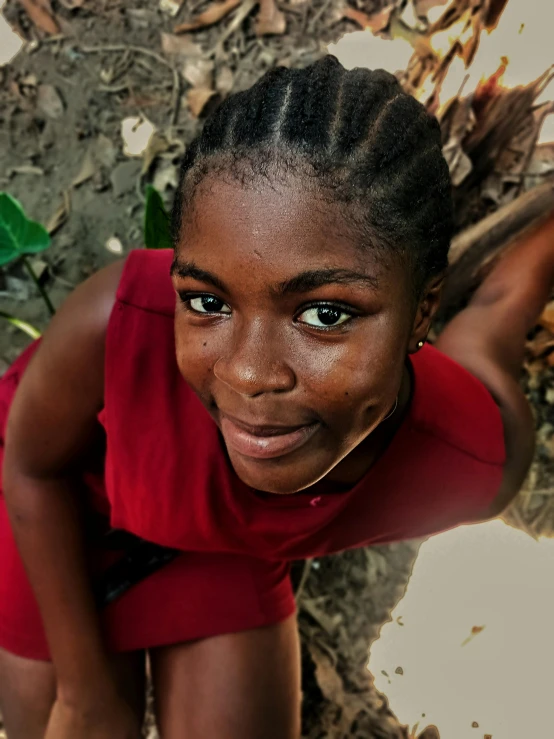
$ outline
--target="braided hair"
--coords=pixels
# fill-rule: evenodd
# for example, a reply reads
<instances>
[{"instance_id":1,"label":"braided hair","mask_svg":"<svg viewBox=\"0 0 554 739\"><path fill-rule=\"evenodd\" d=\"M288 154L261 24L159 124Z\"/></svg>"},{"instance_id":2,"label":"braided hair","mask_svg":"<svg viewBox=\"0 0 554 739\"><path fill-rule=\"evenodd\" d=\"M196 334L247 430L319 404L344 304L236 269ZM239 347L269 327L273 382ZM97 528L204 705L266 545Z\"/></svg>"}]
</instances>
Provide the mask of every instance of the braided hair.
<instances>
[{"instance_id":1,"label":"braided hair","mask_svg":"<svg viewBox=\"0 0 554 739\"><path fill-rule=\"evenodd\" d=\"M181 165L180 178L172 213L172 232L177 245L184 219L192 208L195 189L206 176L215 174L249 187L257 178L302 177L304 184L329 202L341 203L342 227L362 246L404 256L411 270L417 295L428 279L445 269L453 225L451 186L448 167L442 153L439 123L414 98L404 92L394 75L382 70L371 71L360 67L347 72L335 57L328 56L303 69L276 68L268 72L252 87L229 97L208 118L201 133L188 148Z\"/></svg>"}]
</instances>

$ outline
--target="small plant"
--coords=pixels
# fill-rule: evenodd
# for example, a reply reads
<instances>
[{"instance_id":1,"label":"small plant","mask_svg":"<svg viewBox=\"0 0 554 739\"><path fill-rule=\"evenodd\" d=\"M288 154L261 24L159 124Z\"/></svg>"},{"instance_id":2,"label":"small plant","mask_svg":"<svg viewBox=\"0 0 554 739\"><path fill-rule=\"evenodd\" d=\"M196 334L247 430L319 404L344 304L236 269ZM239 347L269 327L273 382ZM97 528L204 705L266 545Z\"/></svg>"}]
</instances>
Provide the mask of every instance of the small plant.
<instances>
[{"instance_id":1,"label":"small plant","mask_svg":"<svg viewBox=\"0 0 554 739\"><path fill-rule=\"evenodd\" d=\"M21 261L30 275L41 295L51 316L55 310L49 297L33 269L28 257L43 251L50 246L50 236L44 227L37 222L28 219L20 203L6 192L0 192L0 266L4 266L17 260ZM27 333L34 339L41 335L34 327L0 310L0 316Z\"/></svg>"},{"instance_id":2,"label":"small plant","mask_svg":"<svg viewBox=\"0 0 554 739\"><path fill-rule=\"evenodd\" d=\"M165 208L161 195L152 185L148 185L146 189L146 196L144 222L144 241L147 249L164 249L173 247L171 236L169 216Z\"/></svg>"}]
</instances>

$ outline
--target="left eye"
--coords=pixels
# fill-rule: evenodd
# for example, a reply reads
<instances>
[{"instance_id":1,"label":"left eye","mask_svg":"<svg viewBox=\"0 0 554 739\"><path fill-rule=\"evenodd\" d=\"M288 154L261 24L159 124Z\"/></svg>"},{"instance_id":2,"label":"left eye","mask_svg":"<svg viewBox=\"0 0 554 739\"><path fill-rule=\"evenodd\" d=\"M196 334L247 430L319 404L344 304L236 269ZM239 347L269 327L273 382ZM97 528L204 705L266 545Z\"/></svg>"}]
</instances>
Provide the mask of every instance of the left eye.
<instances>
[{"instance_id":1,"label":"left eye","mask_svg":"<svg viewBox=\"0 0 554 739\"><path fill-rule=\"evenodd\" d=\"M220 299L212 295L203 295L192 298L189 298L188 301L190 308L197 313L209 314L214 313L231 313L230 307Z\"/></svg>"},{"instance_id":2,"label":"left eye","mask_svg":"<svg viewBox=\"0 0 554 739\"><path fill-rule=\"evenodd\" d=\"M311 326L319 328L329 328L341 325L345 323L352 318L351 314L336 306L326 305L320 305L308 309L298 316L298 320Z\"/></svg>"}]
</instances>

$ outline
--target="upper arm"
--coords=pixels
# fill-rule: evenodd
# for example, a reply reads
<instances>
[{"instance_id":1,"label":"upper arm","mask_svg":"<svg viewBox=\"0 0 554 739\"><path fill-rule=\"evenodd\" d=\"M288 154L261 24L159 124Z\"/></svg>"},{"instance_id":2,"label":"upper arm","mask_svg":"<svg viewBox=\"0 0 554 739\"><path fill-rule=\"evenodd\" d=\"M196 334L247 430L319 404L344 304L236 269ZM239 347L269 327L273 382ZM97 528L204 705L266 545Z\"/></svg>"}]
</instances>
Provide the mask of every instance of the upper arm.
<instances>
[{"instance_id":1,"label":"upper arm","mask_svg":"<svg viewBox=\"0 0 554 739\"><path fill-rule=\"evenodd\" d=\"M437 347L465 368L485 385L498 406L502 417L506 452L506 460L501 488L487 517L498 515L511 501L519 491L525 479L534 454L534 421L529 404L519 384L511 359L507 362L503 344L504 335L498 342L497 321L506 320L502 306L498 306L497 314L493 306L471 305L459 313L447 326L437 340ZM508 328L504 324L503 333Z\"/></svg>"},{"instance_id":2,"label":"upper arm","mask_svg":"<svg viewBox=\"0 0 554 739\"><path fill-rule=\"evenodd\" d=\"M54 317L22 378L11 407L7 425L4 467L4 490L9 491L11 483L19 476L48 479L68 475L98 437L97 413L102 409L104 390L104 361L106 332L123 266L121 261L100 271L76 289Z\"/></svg>"}]
</instances>

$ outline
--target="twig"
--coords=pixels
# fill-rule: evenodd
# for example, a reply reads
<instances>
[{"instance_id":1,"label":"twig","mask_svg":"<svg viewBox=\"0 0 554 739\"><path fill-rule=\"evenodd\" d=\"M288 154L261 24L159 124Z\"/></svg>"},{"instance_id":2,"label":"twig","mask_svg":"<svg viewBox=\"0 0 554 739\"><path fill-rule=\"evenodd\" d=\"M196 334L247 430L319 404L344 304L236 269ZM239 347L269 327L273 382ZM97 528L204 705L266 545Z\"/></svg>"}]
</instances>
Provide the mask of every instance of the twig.
<instances>
[{"instance_id":1,"label":"twig","mask_svg":"<svg viewBox=\"0 0 554 739\"><path fill-rule=\"evenodd\" d=\"M299 603L308 578L309 576L313 560L313 557L305 560L303 569L301 579L297 588L295 592L295 598L297 603Z\"/></svg>"},{"instance_id":2,"label":"twig","mask_svg":"<svg viewBox=\"0 0 554 739\"><path fill-rule=\"evenodd\" d=\"M27 322L17 318L5 312L0 310L0 317L6 320L14 326L25 333L33 339L38 339L41 335L40 331L33 326Z\"/></svg>"},{"instance_id":3,"label":"twig","mask_svg":"<svg viewBox=\"0 0 554 739\"><path fill-rule=\"evenodd\" d=\"M171 71L173 76L173 85L171 105L171 114L170 119L171 125L174 125L177 119L179 111L180 87L180 79L179 74L175 67L157 53L148 49L134 45L115 44L111 45L105 45L89 47L87 46L79 46L80 50L84 53L101 53L133 51L148 56L157 61Z\"/></svg>"},{"instance_id":4,"label":"twig","mask_svg":"<svg viewBox=\"0 0 554 739\"><path fill-rule=\"evenodd\" d=\"M221 35L214 47L205 54L207 58L214 56L218 57L223 51L224 44L227 40L242 24L247 17L258 3L258 0L246 0L240 8L225 31Z\"/></svg>"},{"instance_id":5,"label":"twig","mask_svg":"<svg viewBox=\"0 0 554 739\"><path fill-rule=\"evenodd\" d=\"M43 299L51 316L55 315L55 309L52 303L48 294L44 288L41 284L31 264L26 256L23 256L22 259L24 265L31 277Z\"/></svg>"},{"instance_id":6,"label":"twig","mask_svg":"<svg viewBox=\"0 0 554 739\"><path fill-rule=\"evenodd\" d=\"M308 32L313 31L315 25L328 9L332 2L332 0L324 0L321 6L310 20L308 26Z\"/></svg>"}]
</instances>

